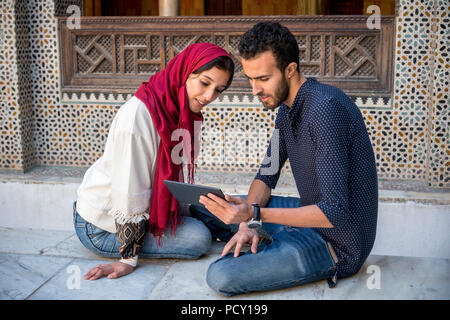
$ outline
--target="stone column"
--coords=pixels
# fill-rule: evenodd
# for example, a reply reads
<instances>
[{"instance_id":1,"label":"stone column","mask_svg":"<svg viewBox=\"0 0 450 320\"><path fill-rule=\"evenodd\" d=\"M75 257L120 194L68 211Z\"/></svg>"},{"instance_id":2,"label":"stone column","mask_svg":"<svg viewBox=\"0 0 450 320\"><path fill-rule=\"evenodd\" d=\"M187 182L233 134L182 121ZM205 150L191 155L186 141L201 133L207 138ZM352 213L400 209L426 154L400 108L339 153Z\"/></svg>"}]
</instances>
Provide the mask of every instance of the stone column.
<instances>
[{"instance_id":1,"label":"stone column","mask_svg":"<svg viewBox=\"0 0 450 320\"><path fill-rule=\"evenodd\" d=\"M396 28L397 28L394 90L393 143L392 154L388 156L393 160L393 168L398 179L425 181L431 188L450 188L450 150L448 122L448 112L450 59L448 53L448 40L449 34L448 23L449 9L447 0L420 0L412 2L408 0L399 0L397 10Z\"/></svg>"},{"instance_id":2,"label":"stone column","mask_svg":"<svg viewBox=\"0 0 450 320\"><path fill-rule=\"evenodd\" d=\"M159 15L162 16L178 16L180 11L180 0L159 0Z\"/></svg>"},{"instance_id":3,"label":"stone column","mask_svg":"<svg viewBox=\"0 0 450 320\"><path fill-rule=\"evenodd\" d=\"M66 126L56 132L57 125L61 120L59 98L60 93L57 36L57 22L56 17L67 15L67 6L74 4L81 8L82 0L53 0L49 1L31 0L1 0L0 6L0 169L14 170L25 172L37 164L58 165L56 161L50 162L48 158L60 159L63 155L58 150L58 142L62 138L56 134L61 132L65 135Z\"/></svg>"},{"instance_id":4,"label":"stone column","mask_svg":"<svg viewBox=\"0 0 450 320\"><path fill-rule=\"evenodd\" d=\"M430 69L431 73L430 83L432 84L428 100L428 104L430 115L430 123L429 127L430 133L429 141L428 176L428 186L436 188L450 188L450 139L449 114L449 94L450 64L449 47L450 31L448 23L450 12L448 4L448 0L434 0L434 9L430 31L430 58L433 62Z\"/></svg>"},{"instance_id":5,"label":"stone column","mask_svg":"<svg viewBox=\"0 0 450 320\"><path fill-rule=\"evenodd\" d=\"M35 160L35 151L33 139L34 123L33 119L32 88L32 74L30 61L31 57L29 46L30 37L27 25L28 19L27 6L25 1L6 0L0 2L1 21L0 44L0 158L0 169L17 170L23 172L33 167Z\"/></svg>"}]
</instances>

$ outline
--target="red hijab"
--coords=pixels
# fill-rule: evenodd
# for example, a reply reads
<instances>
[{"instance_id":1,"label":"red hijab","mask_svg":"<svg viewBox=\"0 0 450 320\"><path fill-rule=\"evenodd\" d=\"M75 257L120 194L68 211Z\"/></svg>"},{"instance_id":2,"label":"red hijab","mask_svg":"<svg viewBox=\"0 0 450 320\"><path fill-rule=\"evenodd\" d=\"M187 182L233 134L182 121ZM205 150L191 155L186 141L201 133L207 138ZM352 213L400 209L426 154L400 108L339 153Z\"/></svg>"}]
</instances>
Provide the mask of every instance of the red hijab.
<instances>
[{"instance_id":1,"label":"red hijab","mask_svg":"<svg viewBox=\"0 0 450 320\"><path fill-rule=\"evenodd\" d=\"M179 181L184 182L182 164L174 164L171 158L172 149L181 141L171 141L172 131L181 128L189 131L191 138L191 146L194 146L194 138L200 139L194 136L194 121L203 121L202 113L193 113L189 108L188 97L186 89L186 82L190 74L203 65L220 56L229 56L227 52L214 44L206 43L197 43L189 46L171 60L165 69L160 71L151 77L148 82L143 82L134 95L146 104L155 127L161 139L157 155L156 166L151 199L149 224L151 233L158 238L158 245L167 226L168 218L170 220L173 233L178 223L179 208L177 202L165 185L163 180ZM190 150L183 148L183 152L191 152L184 157L190 160L188 166L188 183L193 183L194 173L194 161L197 155L193 153L195 148L191 147Z\"/></svg>"}]
</instances>

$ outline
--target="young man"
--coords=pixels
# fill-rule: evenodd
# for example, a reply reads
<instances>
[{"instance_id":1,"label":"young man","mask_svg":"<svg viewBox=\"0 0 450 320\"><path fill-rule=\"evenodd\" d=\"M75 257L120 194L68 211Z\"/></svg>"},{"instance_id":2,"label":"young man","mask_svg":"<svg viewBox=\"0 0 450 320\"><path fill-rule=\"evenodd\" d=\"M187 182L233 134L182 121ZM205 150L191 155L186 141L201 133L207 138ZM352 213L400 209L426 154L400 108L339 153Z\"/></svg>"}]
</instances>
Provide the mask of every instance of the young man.
<instances>
[{"instance_id":1,"label":"young man","mask_svg":"<svg viewBox=\"0 0 450 320\"><path fill-rule=\"evenodd\" d=\"M360 111L353 101L340 90L334 87L319 83L316 79L303 77L299 69L299 49L295 38L288 29L277 23L266 22L257 24L244 35L239 46L244 71L250 82L254 95L258 95L265 108L272 109L279 108L275 124L275 130L269 145L266 156L250 188L246 199L227 196L225 201L211 194L201 197L200 201L207 210L194 206L190 209L193 215L203 219L209 226L214 236L227 241L221 257L208 268L207 284L221 294L229 296L249 292L285 288L326 278L331 287L335 287L338 278L346 277L357 273L370 253L375 239L378 202L377 172L372 146ZM288 158L290 163L300 198L271 196L271 189L275 189L282 167ZM247 224L259 208L254 204L259 204L262 226L267 238L260 241L262 233L250 228ZM239 253L244 243L251 243L251 250L245 253ZM231 234L233 224L240 224L237 233ZM235 247L234 254L230 252Z\"/></svg>"}]
</instances>

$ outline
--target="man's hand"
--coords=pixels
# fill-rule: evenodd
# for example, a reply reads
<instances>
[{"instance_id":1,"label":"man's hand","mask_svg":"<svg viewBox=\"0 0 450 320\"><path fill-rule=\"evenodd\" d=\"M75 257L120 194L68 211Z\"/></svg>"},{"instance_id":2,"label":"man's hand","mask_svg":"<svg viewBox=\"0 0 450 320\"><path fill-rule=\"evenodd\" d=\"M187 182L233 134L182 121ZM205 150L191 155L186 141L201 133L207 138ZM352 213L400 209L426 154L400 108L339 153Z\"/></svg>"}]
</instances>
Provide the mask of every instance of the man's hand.
<instances>
[{"instance_id":1,"label":"man's hand","mask_svg":"<svg viewBox=\"0 0 450 320\"><path fill-rule=\"evenodd\" d=\"M210 193L206 196L200 196L199 202L205 206L209 211L226 224L235 224L243 222L250 220L253 215L253 208L248 202L243 199L239 197L232 197L228 195L225 195L225 200Z\"/></svg>"},{"instance_id":2,"label":"man's hand","mask_svg":"<svg viewBox=\"0 0 450 320\"><path fill-rule=\"evenodd\" d=\"M133 272L135 268L125 263L119 262L114 262L114 263L98 265L90 270L88 272L84 277L85 280L96 280L106 275L109 279L113 279L121 277Z\"/></svg>"},{"instance_id":3,"label":"man's hand","mask_svg":"<svg viewBox=\"0 0 450 320\"><path fill-rule=\"evenodd\" d=\"M247 227L246 223L241 223L238 231L228 242L225 246L222 252L222 256L226 255L235 245L234 256L235 258L239 256L240 251L242 247L246 242L251 243L251 250L253 254L257 254L257 248L259 241L259 237L257 232L253 229Z\"/></svg>"}]
</instances>

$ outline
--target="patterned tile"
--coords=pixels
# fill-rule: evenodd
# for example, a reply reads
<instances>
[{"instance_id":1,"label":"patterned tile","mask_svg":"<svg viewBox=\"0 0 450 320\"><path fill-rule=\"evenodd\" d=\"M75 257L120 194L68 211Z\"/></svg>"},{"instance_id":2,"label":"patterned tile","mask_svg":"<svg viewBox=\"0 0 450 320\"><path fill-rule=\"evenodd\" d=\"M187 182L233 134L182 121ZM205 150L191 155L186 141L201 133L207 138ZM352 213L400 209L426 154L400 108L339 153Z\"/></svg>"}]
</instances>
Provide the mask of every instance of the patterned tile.
<instances>
[{"instance_id":1,"label":"patterned tile","mask_svg":"<svg viewBox=\"0 0 450 320\"><path fill-rule=\"evenodd\" d=\"M391 156L394 160L392 165L398 179L426 180L430 186L439 187L449 187L448 170L445 175L445 161L448 168L448 153L446 162L444 159L447 146L443 143L444 139L434 139L435 132L448 131L448 122L438 120L439 116L448 120L444 113L448 103L448 48L445 48L445 36L448 42L448 6L443 1L433 0L421 0L419 1L400 1L397 22L394 93L394 109L392 133L394 140ZM436 100L433 95L443 97L440 108L434 105ZM439 36L442 40L442 46L438 48L436 43ZM443 87L447 89L446 102ZM447 86L437 86L442 79L442 84ZM441 57L444 53L447 60ZM443 77L439 78L442 73Z\"/></svg>"},{"instance_id":2,"label":"patterned tile","mask_svg":"<svg viewBox=\"0 0 450 320\"><path fill-rule=\"evenodd\" d=\"M450 186L450 144L449 121L449 112L448 108L449 102L449 92L450 64L449 49L450 39L449 16L450 7L448 1L440 0L436 2L434 21L434 31L436 31L432 39L432 49L435 55L434 68L433 89L430 97L432 124L431 128L428 182L430 186L446 187Z\"/></svg>"},{"instance_id":3,"label":"patterned tile","mask_svg":"<svg viewBox=\"0 0 450 320\"><path fill-rule=\"evenodd\" d=\"M81 93L61 92L60 84L57 21L56 17L67 15L66 9L71 4L81 5L81 0L26 1L6 0L0 3L0 131L0 168L26 170L36 165L87 167L102 155L109 127L115 114L122 104L130 98L133 93L118 94L85 92ZM374 149L380 179L425 181L432 188L450 188L450 154L448 122L449 82L449 8L447 0L400 0L396 22L396 32L394 66L394 90L391 97L351 97L361 109ZM255 173L263 156L274 125L275 113L263 109L259 102L251 96L226 94L206 109L199 169L205 171L242 172ZM283 170L290 171L289 164Z\"/></svg>"}]
</instances>

